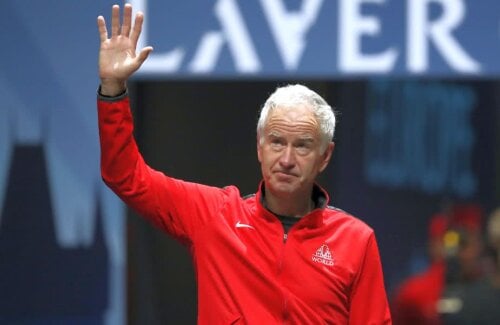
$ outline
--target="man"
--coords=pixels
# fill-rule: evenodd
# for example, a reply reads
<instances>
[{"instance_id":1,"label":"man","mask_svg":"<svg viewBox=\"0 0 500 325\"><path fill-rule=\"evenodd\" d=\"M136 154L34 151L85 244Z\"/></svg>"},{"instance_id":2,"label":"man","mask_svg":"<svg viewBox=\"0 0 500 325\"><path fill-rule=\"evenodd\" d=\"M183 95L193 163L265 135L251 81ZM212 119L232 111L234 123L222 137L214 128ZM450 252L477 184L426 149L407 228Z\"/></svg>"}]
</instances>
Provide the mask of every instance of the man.
<instances>
[{"instance_id":1,"label":"man","mask_svg":"<svg viewBox=\"0 0 500 325\"><path fill-rule=\"evenodd\" d=\"M303 86L297 85L280 88L266 101L258 123L257 136L257 152L264 179L253 197L241 198L237 187L216 188L172 178L150 168L140 154L132 134L133 127L126 87L127 78L140 67L153 48L147 46L136 55L136 46L144 16L138 12L132 29L132 7L125 4L122 26L119 22L119 7L115 5L112 10L111 35L109 39L103 16L97 17L101 43L99 58L100 85L98 100L99 128L102 154L101 165L103 179L128 205L162 229L188 246L193 257L198 285L198 324L205 324L377 324L391 324L377 244L372 229L359 220L338 209L327 206L328 194L315 183L316 176L326 168L334 148L332 140L336 119L330 107L320 96Z\"/></svg>"}]
</instances>

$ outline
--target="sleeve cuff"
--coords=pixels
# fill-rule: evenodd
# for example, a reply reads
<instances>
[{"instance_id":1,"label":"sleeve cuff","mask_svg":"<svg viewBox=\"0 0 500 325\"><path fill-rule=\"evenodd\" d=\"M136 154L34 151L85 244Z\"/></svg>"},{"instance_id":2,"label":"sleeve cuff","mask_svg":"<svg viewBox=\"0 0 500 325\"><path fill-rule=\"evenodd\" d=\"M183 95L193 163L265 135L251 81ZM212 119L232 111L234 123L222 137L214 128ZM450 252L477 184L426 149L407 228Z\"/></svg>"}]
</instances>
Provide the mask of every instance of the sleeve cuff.
<instances>
[{"instance_id":1,"label":"sleeve cuff","mask_svg":"<svg viewBox=\"0 0 500 325\"><path fill-rule=\"evenodd\" d=\"M127 97L128 95L128 88L126 89L120 94L116 96L106 96L101 93L101 86L99 85L97 92L97 96L99 100L103 101L112 102L119 101Z\"/></svg>"}]
</instances>

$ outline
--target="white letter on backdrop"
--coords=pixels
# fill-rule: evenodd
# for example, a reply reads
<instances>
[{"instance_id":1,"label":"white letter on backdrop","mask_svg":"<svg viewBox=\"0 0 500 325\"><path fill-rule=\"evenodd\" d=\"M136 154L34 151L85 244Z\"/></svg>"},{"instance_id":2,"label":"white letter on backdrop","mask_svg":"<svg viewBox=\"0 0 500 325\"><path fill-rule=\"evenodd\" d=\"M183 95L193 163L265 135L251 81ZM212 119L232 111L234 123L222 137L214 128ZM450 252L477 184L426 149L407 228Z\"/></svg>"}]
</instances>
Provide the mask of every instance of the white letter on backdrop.
<instances>
[{"instance_id":1,"label":"white letter on backdrop","mask_svg":"<svg viewBox=\"0 0 500 325\"><path fill-rule=\"evenodd\" d=\"M300 61L303 52L306 46L306 35L310 28L316 20L319 10L321 7L323 0L303 0L301 8L298 12L288 12L282 0L260 0L262 6L282 59L287 70L292 70L296 69Z\"/></svg>"},{"instance_id":2,"label":"white letter on backdrop","mask_svg":"<svg viewBox=\"0 0 500 325\"><path fill-rule=\"evenodd\" d=\"M418 73L428 70L428 57L429 55L428 44L432 41L436 48L450 66L459 71L471 73L480 71L480 64L467 54L453 36L452 31L459 26L465 15L465 8L463 0L409 0L407 7L408 28L407 45L408 68L411 72ZM443 14L439 19L433 22L428 22L427 19L429 15L428 10L432 1L441 5Z\"/></svg>"},{"instance_id":3,"label":"white letter on backdrop","mask_svg":"<svg viewBox=\"0 0 500 325\"><path fill-rule=\"evenodd\" d=\"M205 34L202 38L195 55L189 66L189 70L195 73L207 73L214 69L224 42L227 42L231 53L234 59L237 71L247 73L254 73L260 71L260 63L250 37L236 3L234 0L218 0L215 6L215 13L222 27L222 31L212 31Z\"/></svg>"},{"instance_id":4,"label":"white letter on backdrop","mask_svg":"<svg viewBox=\"0 0 500 325\"><path fill-rule=\"evenodd\" d=\"M361 50L361 37L364 35L370 35L374 36L380 33L380 21L374 17L365 17L361 15L361 5L364 3L384 3L385 0L339 0L339 35L338 52L339 68L342 72L353 73L382 73L390 71L393 67L397 58L398 54L397 50L393 48L388 49L382 53L374 54L363 54Z\"/></svg>"}]
</instances>

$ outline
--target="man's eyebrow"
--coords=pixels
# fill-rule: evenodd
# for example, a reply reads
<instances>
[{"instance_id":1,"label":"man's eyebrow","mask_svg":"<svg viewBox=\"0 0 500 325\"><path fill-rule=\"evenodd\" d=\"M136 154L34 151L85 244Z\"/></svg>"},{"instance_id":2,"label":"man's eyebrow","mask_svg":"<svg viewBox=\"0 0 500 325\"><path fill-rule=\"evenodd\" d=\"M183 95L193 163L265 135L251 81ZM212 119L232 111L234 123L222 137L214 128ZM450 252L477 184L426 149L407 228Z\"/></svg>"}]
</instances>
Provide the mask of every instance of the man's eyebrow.
<instances>
[{"instance_id":1,"label":"man's eyebrow","mask_svg":"<svg viewBox=\"0 0 500 325\"><path fill-rule=\"evenodd\" d=\"M313 142L315 141L315 138L313 136L309 135L303 135L305 136L301 136L298 138L302 141Z\"/></svg>"},{"instance_id":2,"label":"man's eyebrow","mask_svg":"<svg viewBox=\"0 0 500 325\"><path fill-rule=\"evenodd\" d=\"M281 133L277 132L279 131L272 130L268 132L267 135L267 136L272 137L281 137Z\"/></svg>"}]
</instances>

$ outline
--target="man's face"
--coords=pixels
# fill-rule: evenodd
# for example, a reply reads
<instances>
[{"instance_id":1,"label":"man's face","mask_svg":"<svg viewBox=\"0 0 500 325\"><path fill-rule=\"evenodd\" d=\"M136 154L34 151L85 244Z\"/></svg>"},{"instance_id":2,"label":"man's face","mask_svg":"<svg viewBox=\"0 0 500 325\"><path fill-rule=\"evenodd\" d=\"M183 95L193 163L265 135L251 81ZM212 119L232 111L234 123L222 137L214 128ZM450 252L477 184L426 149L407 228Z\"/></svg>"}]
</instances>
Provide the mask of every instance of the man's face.
<instances>
[{"instance_id":1,"label":"man's face","mask_svg":"<svg viewBox=\"0 0 500 325\"><path fill-rule=\"evenodd\" d=\"M319 173L325 169L333 151L333 141L322 153L319 125L310 109L305 106L299 106L288 110L278 107L270 113L261 135L262 141L257 140L257 150L263 176L266 185L266 189L278 197L292 197L297 195L309 195L316 177Z\"/></svg>"}]
</instances>

